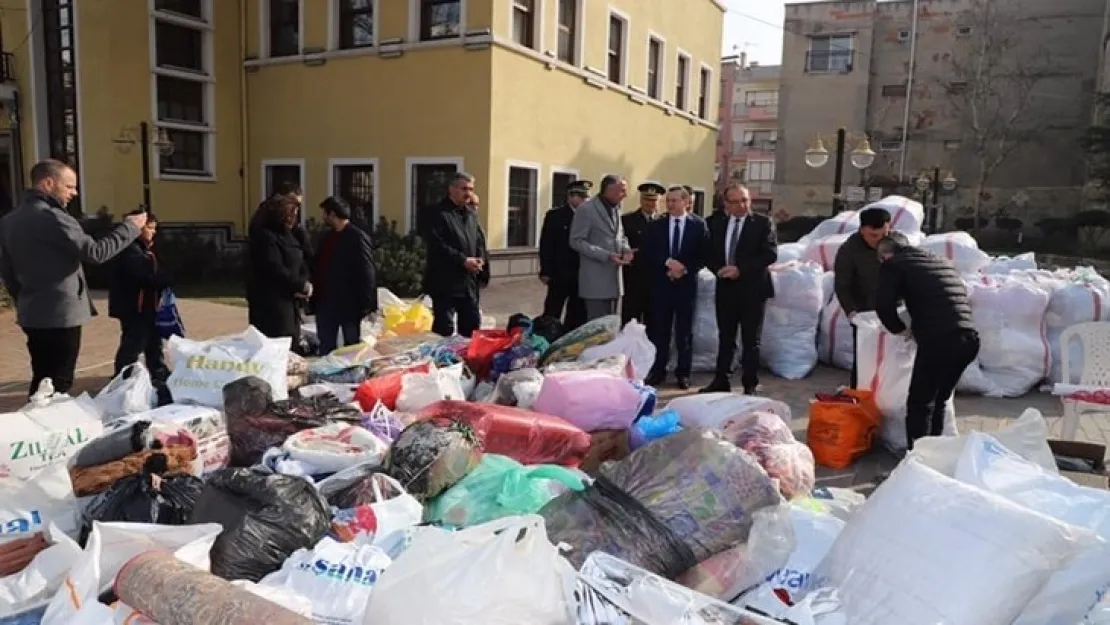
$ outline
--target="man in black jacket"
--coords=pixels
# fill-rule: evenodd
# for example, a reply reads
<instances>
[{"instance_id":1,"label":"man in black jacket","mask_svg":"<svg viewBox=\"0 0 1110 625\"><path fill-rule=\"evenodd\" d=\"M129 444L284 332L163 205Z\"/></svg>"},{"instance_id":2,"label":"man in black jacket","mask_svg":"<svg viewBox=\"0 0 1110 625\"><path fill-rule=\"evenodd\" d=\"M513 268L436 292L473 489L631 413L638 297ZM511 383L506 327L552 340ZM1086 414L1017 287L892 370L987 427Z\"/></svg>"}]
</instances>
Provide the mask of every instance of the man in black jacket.
<instances>
[{"instance_id":1,"label":"man in black jacket","mask_svg":"<svg viewBox=\"0 0 1110 625\"><path fill-rule=\"evenodd\" d=\"M717 275L715 299L719 338L718 353L715 378L701 393L731 391L730 372L735 355L737 333L739 328L742 351L742 385L746 394L758 392L758 371L760 364L760 345L766 300L774 297L774 288L769 268L777 259L777 238L774 225L767 216L751 211L750 191L745 187L734 183L724 193L726 215L709 220L710 240L706 266Z\"/></svg>"},{"instance_id":2,"label":"man in black jacket","mask_svg":"<svg viewBox=\"0 0 1110 625\"><path fill-rule=\"evenodd\" d=\"M621 217L623 230L633 253L632 261L622 268L624 292L621 304L622 325L633 319L650 326L649 320L651 309L651 272L641 252L649 226L660 214L659 205L662 198L666 193L666 188L658 182L649 181L639 185L637 189L640 195L640 206L638 210Z\"/></svg>"},{"instance_id":3,"label":"man in black jacket","mask_svg":"<svg viewBox=\"0 0 1110 625\"><path fill-rule=\"evenodd\" d=\"M584 324L586 319L585 305L578 292L579 254L570 247L569 235L575 209L587 200L593 183L587 180L575 180L566 187L567 201L563 206L550 210L544 217L539 247L540 272L538 277L548 287L544 303L543 316L562 320L563 331L568 332Z\"/></svg>"},{"instance_id":4,"label":"man in black jacket","mask_svg":"<svg viewBox=\"0 0 1110 625\"><path fill-rule=\"evenodd\" d=\"M891 214L883 208L874 207L862 210L859 214L860 226L858 231L850 236L842 245L836 254L834 268L834 287L836 296L844 313L850 321L857 313L875 310L880 264L876 250L878 243L891 231ZM858 373L855 354L857 332L853 324L853 361L850 378L850 386L856 389Z\"/></svg>"},{"instance_id":5,"label":"man in black jacket","mask_svg":"<svg viewBox=\"0 0 1110 625\"><path fill-rule=\"evenodd\" d=\"M146 367L155 381L165 381L169 373L164 359L163 342L156 326L156 316L164 291L169 285L169 279L160 267L153 250L153 241L157 228L157 217L148 211L145 225L141 228L139 238L122 251L112 262L112 280L109 291L109 316L120 321L121 335L114 363L116 377L125 368L138 361L140 356L144 356Z\"/></svg>"},{"instance_id":6,"label":"man in black jacket","mask_svg":"<svg viewBox=\"0 0 1110 625\"><path fill-rule=\"evenodd\" d=\"M361 340L361 320L378 309L375 265L370 237L366 232L353 224L351 207L344 199L330 196L320 204L324 222L330 229L323 239L316 255L312 281L313 287L312 299L320 353L326 354L335 350L338 345L338 336L341 331L344 345L353 345Z\"/></svg>"},{"instance_id":7,"label":"man in black jacket","mask_svg":"<svg viewBox=\"0 0 1110 625\"><path fill-rule=\"evenodd\" d=\"M472 202L475 189L473 176L460 171L454 175L449 185L447 197L437 204L422 211L423 219L419 226L419 234L426 244L427 256L424 280L425 293L433 299L433 331L442 336L452 336L458 328L459 335L468 337L480 327L479 289L488 284L490 279L489 260L485 235Z\"/></svg>"},{"instance_id":8,"label":"man in black jacket","mask_svg":"<svg viewBox=\"0 0 1110 625\"><path fill-rule=\"evenodd\" d=\"M876 301L876 314L889 332L911 338L917 343L917 350L907 400L906 430L909 449L913 448L914 441L925 436L940 436L943 432L945 408L963 372L977 357L980 347L980 338L974 327L966 286L954 266L949 260L911 246L904 235L892 231L878 245L877 254L882 264ZM904 302L912 324L912 333L899 316L897 309L900 300Z\"/></svg>"}]
</instances>

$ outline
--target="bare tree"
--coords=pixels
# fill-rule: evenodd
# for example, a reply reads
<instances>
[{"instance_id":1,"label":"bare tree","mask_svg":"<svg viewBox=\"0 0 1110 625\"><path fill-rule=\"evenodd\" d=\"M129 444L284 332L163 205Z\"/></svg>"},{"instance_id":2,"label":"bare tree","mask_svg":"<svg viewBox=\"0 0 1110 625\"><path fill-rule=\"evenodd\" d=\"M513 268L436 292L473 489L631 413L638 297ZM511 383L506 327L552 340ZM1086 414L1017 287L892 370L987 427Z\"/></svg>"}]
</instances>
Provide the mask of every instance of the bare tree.
<instances>
[{"instance_id":1,"label":"bare tree","mask_svg":"<svg viewBox=\"0 0 1110 625\"><path fill-rule=\"evenodd\" d=\"M969 7L962 17L960 27L971 31L966 35L966 45L951 54L937 78L942 81L954 113L963 122L965 151L974 158L973 187L973 211L976 229L983 225L982 207L986 188L997 169L1020 148L1037 137L1036 129L1045 123L1030 106L1038 87L1054 74L1048 48L1030 43L1039 39L1030 31L1039 29L1038 20L1020 15L1020 9L1010 4L981 0L970 0Z\"/></svg>"}]
</instances>

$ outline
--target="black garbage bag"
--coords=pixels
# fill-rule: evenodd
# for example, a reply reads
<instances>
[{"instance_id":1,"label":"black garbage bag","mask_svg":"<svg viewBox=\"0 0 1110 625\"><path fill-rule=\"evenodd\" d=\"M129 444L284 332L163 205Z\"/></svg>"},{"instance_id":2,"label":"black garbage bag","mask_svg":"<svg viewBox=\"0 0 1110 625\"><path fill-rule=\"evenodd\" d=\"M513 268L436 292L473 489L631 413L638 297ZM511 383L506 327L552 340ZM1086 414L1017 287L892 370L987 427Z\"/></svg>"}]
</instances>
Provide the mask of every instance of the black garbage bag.
<instances>
[{"instance_id":1,"label":"black garbage bag","mask_svg":"<svg viewBox=\"0 0 1110 625\"><path fill-rule=\"evenodd\" d=\"M564 334L562 325L558 318L550 316L540 316L533 321L532 328L532 333L547 340L549 344L554 342Z\"/></svg>"},{"instance_id":2,"label":"black garbage bag","mask_svg":"<svg viewBox=\"0 0 1110 625\"><path fill-rule=\"evenodd\" d=\"M166 456L159 454L152 454L145 463L141 474L126 477L120 480L107 490L95 496L85 509L79 543L84 547L94 521L148 523L164 525L186 525L205 483L195 476L187 475L161 478L168 468Z\"/></svg>"},{"instance_id":3,"label":"black garbage bag","mask_svg":"<svg viewBox=\"0 0 1110 625\"><path fill-rule=\"evenodd\" d=\"M93 440L79 450L75 455L72 462L73 466L77 468L85 468L96 467L116 461L151 447L154 438L148 434L152 423L146 420L118 426Z\"/></svg>"},{"instance_id":4,"label":"black garbage bag","mask_svg":"<svg viewBox=\"0 0 1110 625\"><path fill-rule=\"evenodd\" d=\"M373 475L386 472L384 468L372 463L367 463L340 472L318 483L318 491L331 506L341 509L350 509L379 502L374 492Z\"/></svg>"},{"instance_id":5,"label":"black garbage bag","mask_svg":"<svg viewBox=\"0 0 1110 625\"><path fill-rule=\"evenodd\" d=\"M481 438L473 428L459 420L438 417L415 422L405 428L392 446L385 463L388 474L400 482L407 492L420 501L424 502L435 497L463 479L480 463L483 455Z\"/></svg>"},{"instance_id":6,"label":"black garbage bag","mask_svg":"<svg viewBox=\"0 0 1110 625\"><path fill-rule=\"evenodd\" d=\"M227 580L246 580L257 582L270 573L278 570L287 558L298 549L312 547L328 533L331 519L330 509L313 484L299 477L261 473L239 468L219 470L210 474L189 519L190 524L219 523L224 530L217 538L210 552L211 573Z\"/></svg>"}]
</instances>

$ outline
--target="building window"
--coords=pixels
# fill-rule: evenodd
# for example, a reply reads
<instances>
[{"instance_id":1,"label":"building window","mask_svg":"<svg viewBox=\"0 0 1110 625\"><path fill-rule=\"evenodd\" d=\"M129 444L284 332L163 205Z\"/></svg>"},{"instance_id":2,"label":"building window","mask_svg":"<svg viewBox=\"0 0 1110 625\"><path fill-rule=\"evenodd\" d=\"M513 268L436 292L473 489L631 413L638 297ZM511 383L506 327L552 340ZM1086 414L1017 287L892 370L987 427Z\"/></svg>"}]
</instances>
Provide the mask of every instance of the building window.
<instances>
[{"instance_id":1,"label":"building window","mask_svg":"<svg viewBox=\"0 0 1110 625\"><path fill-rule=\"evenodd\" d=\"M44 58L48 117L47 121L50 157L64 161L79 173L79 135L77 105L76 52L73 42L73 6L71 0L43 0L41 6L44 43ZM81 213L80 199L78 195L68 209L75 214Z\"/></svg>"},{"instance_id":2,"label":"building window","mask_svg":"<svg viewBox=\"0 0 1110 625\"><path fill-rule=\"evenodd\" d=\"M303 173L301 164L263 164L264 173L264 198L272 197L276 193L278 189L284 185L288 185L303 189Z\"/></svg>"},{"instance_id":3,"label":"building window","mask_svg":"<svg viewBox=\"0 0 1110 625\"><path fill-rule=\"evenodd\" d=\"M757 130L745 131L743 134L743 142L746 147L762 150L773 150L777 141L777 130L769 130Z\"/></svg>"},{"instance_id":4,"label":"building window","mask_svg":"<svg viewBox=\"0 0 1110 625\"><path fill-rule=\"evenodd\" d=\"M551 181L552 187L552 204L554 208L562 207L567 204L567 186L571 183L577 180L577 174L566 172L553 172Z\"/></svg>"},{"instance_id":5,"label":"building window","mask_svg":"<svg viewBox=\"0 0 1110 625\"><path fill-rule=\"evenodd\" d=\"M513 4L512 20L513 38L517 44L532 49L536 49L536 28L537 20L535 0L512 0Z\"/></svg>"},{"instance_id":6,"label":"building window","mask_svg":"<svg viewBox=\"0 0 1110 625\"><path fill-rule=\"evenodd\" d=\"M882 86L882 96L887 97L905 97L907 94L907 84L891 84Z\"/></svg>"},{"instance_id":7,"label":"building window","mask_svg":"<svg viewBox=\"0 0 1110 625\"><path fill-rule=\"evenodd\" d=\"M526 247L534 245L534 226L537 210L537 189L538 173L536 169L525 167L510 167L508 177L508 196L507 239L506 243L508 247Z\"/></svg>"},{"instance_id":8,"label":"building window","mask_svg":"<svg viewBox=\"0 0 1110 625\"><path fill-rule=\"evenodd\" d=\"M169 13L173 13L199 20L203 20L205 16L203 11L202 0L155 0L155 10Z\"/></svg>"},{"instance_id":9,"label":"building window","mask_svg":"<svg viewBox=\"0 0 1110 625\"><path fill-rule=\"evenodd\" d=\"M170 154L158 154L158 173L163 176L208 177L213 176L212 149L214 120L212 106L214 83L210 66L212 37L205 13L206 4L201 4L195 12L190 2L158 3L154 6L175 5L173 17L156 8L153 21L154 52L155 130L165 133L174 148Z\"/></svg>"},{"instance_id":10,"label":"building window","mask_svg":"<svg viewBox=\"0 0 1110 625\"><path fill-rule=\"evenodd\" d=\"M376 218L374 199L375 193L375 166L371 163L334 165L332 173L332 194L345 200L352 208L353 215L362 218L368 226L374 227Z\"/></svg>"},{"instance_id":11,"label":"building window","mask_svg":"<svg viewBox=\"0 0 1110 625\"><path fill-rule=\"evenodd\" d=\"M459 166L454 163L427 163L415 164L411 165L410 214L410 221L416 231L420 231L420 224L419 220L422 208L434 205L445 198L452 176L459 171Z\"/></svg>"},{"instance_id":12,"label":"building window","mask_svg":"<svg viewBox=\"0 0 1110 625\"><path fill-rule=\"evenodd\" d=\"M608 81L623 85L625 76L624 66L627 31L627 21L616 14L611 13L609 17L608 47L607 56L608 60L607 71Z\"/></svg>"},{"instance_id":13,"label":"building window","mask_svg":"<svg viewBox=\"0 0 1110 625\"><path fill-rule=\"evenodd\" d=\"M948 151L955 151L960 149L961 145L961 140L957 139L955 140L944 140L943 145L944 149Z\"/></svg>"},{"instance_id":14,"label":"building window","mask_svg":"<svg viewBox=\"0 0 1110 625\"><path fill-rule=\"evenodd\" d=\"M707 121L709 114L709 94L711 82L711 74L710 70L706 68L702 68L700 72L699 91L697 113L699 118Z\"/></svg>"},{"instance_id":15,"label":"building window","mask_svg":"<svg viewBox=\"0 0 1110 625\"><path fill-rule=\"evenodd\" d=\"M747 180L750 182L769 182L774 180L775 174L775 161L749 161L747 164Z\"/></svg>"},{"instance_id":16,"label":"building window","mask_svg":"<svg viewBox=\"0 0 1110 625\"><path fill-rule=\"evenodd\" d=\"M852 35L827 35L823 36L811 36L809 42L809 50L807 54L806 71L812 73L850 72L852 70L854 54L854 43Z\"/></svg>"},{"instance_id":17,"label":"building window","mask_svg":"<svg viewBox=\"0 0 1110 625\"><path fill-rule=\"evenodd\" d=\"M268 0L268 15L269 57L278 57L297 56L301 51L300 0Z\"/></svg>"},{"instance_id":18,"label":"building window","mask_svg":"<svg viewBox=\"0 0 1110 625\"><path fill-rule=\"evenodd\" d=\"M902 140L887 140L879 142L879 152L899 152L902 148Z\"/></svg>"},{"instance_id":19,"label":"building window","mask_svg":"<svg viewBox=\"0 0 1110 625\"><path fill-rule=\"evenodd\" d=\"M557 56L559 60L572 65L577 65L578 0L559 0Z\"/></svg>"},{"instance_id":20,"label":"building window","mask_svg":"<svg viewBox=\"0 0 1110 625\"><path fill-rule=\"evenodd\" d=\"M706 192L699 190L695 190L693 193L693 212L700 216L705 216L705 208Z\"/></svg>"},{"instance_id":21,"label":"building window","mask_svg":"<svg viewBox=\"0 0 1110 625\"><path fill-rule=\"evenodd\" d=\"M338 26L339 24L338 45L339 49L351 49L369 47L375 45L376 25L376 17L375 6L378 0L339 0Z\"/></svg>"},{"instance_id":22,"label":"building window","mask_svg":"<svg viewBox=\"0 0 1110 625\"><path fill-rule=\"evenodd\" d=\"M647 92L648 96L654 99L659 99L661 92L662 73L661 69L663 50L663 43L659 38L651 37L648 44L647 75Z\"/></svg>"},{"instance_id":23,"label":"building window","mask_svg":"<svg viewBox=\"0 0 1110 625\"><path fill-rule=\"evenodd\" d=\"M459 37L462 33L462 0L420 0L419 40L423 41Z\"/></svg>"},{"instance_id":24,"label":"building window","mask_svg":"<svg viewBox=\"0 0 1110 625\"><path fill-rule=\"evenodd\" d=\"M677 59L676 72L675 99L675 107L685 112L688 107L688 89L690 61L689 57L683 54L679 54Z\"/></svg>"},{"instance_id":25,"label":"building window","mask_svg":"<svg viewBox=\"0 0 1110 625\"><path fill-rule=\"evenodd\" d=\"M968 89L968 83L964 81L950 82L947 87L947 91L949 94L956 95L966 93Z\"/></svg>"},{"instance_id":26,"label":"building window","mask_svg":"<svg viewBox=\"0 0 1110 625\"><path fill-rule=\"evenodd\" d=\"M744 94L744 98L745 106L752 107L774 107L778 105L779 93L777 90L757 90L753 91L749 91Z\"/></svg>"}]
</instances>

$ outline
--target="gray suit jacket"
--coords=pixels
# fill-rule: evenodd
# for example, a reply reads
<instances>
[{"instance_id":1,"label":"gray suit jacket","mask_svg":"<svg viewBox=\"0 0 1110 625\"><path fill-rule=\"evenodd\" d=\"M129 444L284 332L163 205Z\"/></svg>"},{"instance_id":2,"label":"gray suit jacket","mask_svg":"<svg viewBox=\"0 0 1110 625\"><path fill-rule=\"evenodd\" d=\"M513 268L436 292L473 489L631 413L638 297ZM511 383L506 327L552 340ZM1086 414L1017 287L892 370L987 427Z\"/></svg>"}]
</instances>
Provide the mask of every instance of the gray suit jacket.
<instances>
[{"instance_id":1,"label":"gray suit jacket","mask_svg":"<svg viewBox=\"0 0 1110 625\"><path fill-rule=\"evenodd\" d=\"M0 275L16 302L17 322L21 327L41 329L78 327L89 321L93 311L81 263L102 264L114 257L138 237L139 230L126 222L116 225L108 235L97 240L86 234L78 221L63 210L53 199L34 191L27 191L20 206L0 220Z\"/></svg>"},{"instance_id":2,"label":"gray suit jacket","mask_svg":"<svg viewBox=\"0 0 1110 625\"><path fill-rule=\"evenodd\" d=\"M569 238L571 248L580 254L579 281L579 296L585 299L618 299L622 294L622 288L620 267L608 258L613 254L622 254L631 250L624 233L619 214L619 207L610 211L599 197L595 196L577 208L571 225Z\"/></svg>"}]
</instances>

